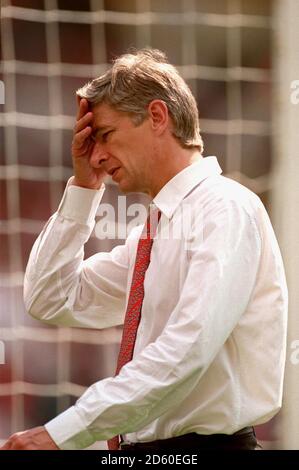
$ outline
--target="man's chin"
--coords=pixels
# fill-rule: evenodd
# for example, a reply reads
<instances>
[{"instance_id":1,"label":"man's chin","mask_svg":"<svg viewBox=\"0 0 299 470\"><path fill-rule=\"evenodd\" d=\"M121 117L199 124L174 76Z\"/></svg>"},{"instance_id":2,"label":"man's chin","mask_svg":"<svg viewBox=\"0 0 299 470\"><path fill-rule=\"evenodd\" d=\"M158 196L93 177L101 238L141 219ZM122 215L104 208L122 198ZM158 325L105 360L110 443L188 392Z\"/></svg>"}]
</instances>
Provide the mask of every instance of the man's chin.
<instances>
[{"instance_id":1,"label":"man's chin","mask_svg":"<svg viewBox=\"0 0 299 470\"><path fill-rule=\"evenodd\" d=\"M116 181L116 185L118 186L119 191L123 193L123 194L134 193L143 193L147 194L146 190L144 188L137 184L129 180L127 180L123 177L124 178L120 178L119 181Z\"/></svg>"},{"instance_id":2,"label":"man's chin","mask_svg":"<svg viewBox=\"0 0 299 470\"><path fill-rule=\"evenodd\" d=\"M128 184L128 181L127 184L124 180L120 180L120 181L116 183L120 192L124 193L125 194L132 192L134 192L134 188L133 190L132 185Z\"/></svg>"},{"instance_id":3,"label":"man's chin","mask_svg":"<svg viewBox=\"0 0 299 470\"><path fill-rule=\"evenodd\" d=\"M124 194L135 193L143 193L146 191L142 191L139 187L137 187L133 185L123 183L125 182L120 181L117 185L120 192Z\"/></svg>"}]
</instances>

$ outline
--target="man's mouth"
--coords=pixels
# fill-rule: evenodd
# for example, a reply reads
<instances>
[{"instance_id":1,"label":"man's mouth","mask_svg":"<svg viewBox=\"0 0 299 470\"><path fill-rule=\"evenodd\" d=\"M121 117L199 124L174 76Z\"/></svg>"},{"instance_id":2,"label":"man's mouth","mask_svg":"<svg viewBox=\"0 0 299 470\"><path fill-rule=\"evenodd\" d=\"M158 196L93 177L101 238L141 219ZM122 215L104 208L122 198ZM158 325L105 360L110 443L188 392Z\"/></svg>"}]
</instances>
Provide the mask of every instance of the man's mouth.
<instances>
[{"instance_id":1,"label":"man's mouth","mask_svg":"<svg viewBox=\"0 0 299 470\"><path fill-rule=\"evenodd\" d=\"M113 176L115 173L120 167L114 167L116 168L112 168L106 172L108 173L108 174L113 177Z\"/></svg>"},{"instance_id":2,"label":"man's mouth","mask_svg":"<svg viewBox=\"0 0 299 470\"><path fill-rule=\"evenodd\" d=\"M114 169L111 174L112 178L113 180L116 175L117 177L118 170L121 168L119 167L115 169Z\"/></svg>"}]
</instances>

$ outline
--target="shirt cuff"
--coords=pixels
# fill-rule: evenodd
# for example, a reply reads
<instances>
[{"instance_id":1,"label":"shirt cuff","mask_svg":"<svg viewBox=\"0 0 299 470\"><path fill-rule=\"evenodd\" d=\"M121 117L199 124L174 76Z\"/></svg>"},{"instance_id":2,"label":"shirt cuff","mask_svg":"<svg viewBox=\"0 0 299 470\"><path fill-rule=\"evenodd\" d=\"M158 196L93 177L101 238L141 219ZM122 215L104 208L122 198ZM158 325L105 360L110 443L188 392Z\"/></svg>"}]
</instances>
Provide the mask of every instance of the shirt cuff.
<instances>
[{"instance_id":1,"label":"shirt cuff","mask_svg":"<svg viewBox=\"0 0 299 470\"><path fill-rule=\"evenodd\" d=\"M89 446L96 441L86 427L74 406L72 406L49 422L45 426L46 430L59 448L65 450L74 450L83 449Z\"/></svg>"},{"instance_id":2,"label":"shirt cuff","mask_svg":"<svg viewBox=\"0 0 299 470\"><path fill-rule=\"evenodd\" d=\"M90 189L77 186L71 184L74 177L71 177L68 182L57 212L64 217L69 218L81 224L88 225L93 224L99 204L105 190L105 185L103 182L100 189Z\"/></svg>"}]
</instances>

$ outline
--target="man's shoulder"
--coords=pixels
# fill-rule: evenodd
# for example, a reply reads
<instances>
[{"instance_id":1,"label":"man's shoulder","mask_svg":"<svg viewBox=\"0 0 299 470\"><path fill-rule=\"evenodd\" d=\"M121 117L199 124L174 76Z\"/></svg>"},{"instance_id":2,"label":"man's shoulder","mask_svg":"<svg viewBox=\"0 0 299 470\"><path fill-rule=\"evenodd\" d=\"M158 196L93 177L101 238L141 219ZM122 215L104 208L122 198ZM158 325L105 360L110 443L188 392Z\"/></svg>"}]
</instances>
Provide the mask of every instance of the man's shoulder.
<instances>
[{"instance_id":1,"label":"man's shoulder","mask_svg":"<svg viewBox=\"0 0 299 470\"><path fill-rule=\"evenodd\" d=\"M189 196L185 202L192 207L192 212L195 216L200 218L204 216L206 220L213 220L222 214L226 214L227 217L232 220L235 218L244 220L243 216L252 221L254 220L256 225L260 225L260 220L265 218L266 210L260 198L251 190L242 184L228 177L220 175L216 175L205 179Z\"/></svg>"},{"instance_id":2,"label":"man's shoulder","mask_svg":"<svg viewBox=\"0 0 299 470\"><path fill-rule=\"evenodd\" d=\"M245 209L252 210L260 208L263 204L257 194L239 182L229 177L221 175L216 175L207 179L203 183L201 190L203 200L205 200L207 204L216 204L224 205L233 203L234 204Z\"/></svg>"}]
</instances>

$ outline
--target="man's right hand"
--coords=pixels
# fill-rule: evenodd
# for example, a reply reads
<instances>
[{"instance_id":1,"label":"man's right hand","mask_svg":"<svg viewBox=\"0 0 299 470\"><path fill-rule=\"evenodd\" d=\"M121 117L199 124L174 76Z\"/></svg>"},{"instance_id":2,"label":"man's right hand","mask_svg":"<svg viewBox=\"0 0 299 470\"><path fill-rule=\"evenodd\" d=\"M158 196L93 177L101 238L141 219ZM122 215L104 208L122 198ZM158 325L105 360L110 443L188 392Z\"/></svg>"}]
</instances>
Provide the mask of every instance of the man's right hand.
<instances>
[{"instance_id":1,"label":"man's right hand","mask_svg":"<svg viewBox=\"0 0 299 470\"><path fill-rule=\"evenodd\" d=\"M94 149L95 143L91 138L93 113L88 110L88 102L85 98L80 99L78 96L78 106L77 121L74 128L72 146L72 156L74 172L74 178L71 184L91 189L98 189L101 187L104 177L108 175L103 168L95 168L90 165L90 158Z\"/></svg>"}]
</instances>

